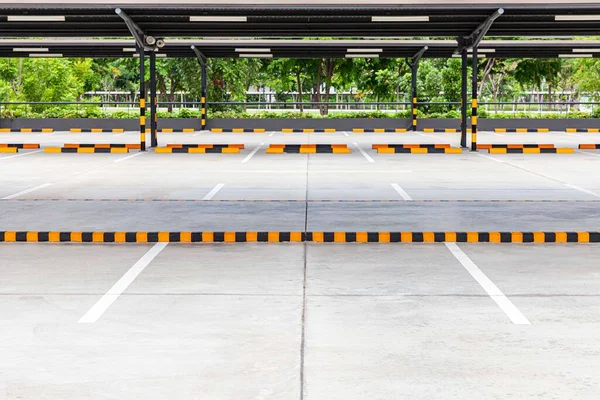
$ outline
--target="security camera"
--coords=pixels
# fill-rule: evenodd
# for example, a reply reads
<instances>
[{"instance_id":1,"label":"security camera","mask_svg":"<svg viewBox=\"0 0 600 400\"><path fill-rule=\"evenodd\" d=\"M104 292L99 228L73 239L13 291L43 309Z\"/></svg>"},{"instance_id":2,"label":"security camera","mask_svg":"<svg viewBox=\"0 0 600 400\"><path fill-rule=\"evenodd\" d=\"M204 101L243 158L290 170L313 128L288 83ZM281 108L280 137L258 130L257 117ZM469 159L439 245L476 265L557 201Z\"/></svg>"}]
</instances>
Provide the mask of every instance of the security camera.
<instances>
[{"instance_id":1,"label":"security camera","mask_svg":"<svg viewBox=\"0 0 600 400\"><path fill-rule=\"evenodd\" d=\"M165 46L165 42L164 39L160 38L156 40L156 47L158 48L162 48Z\"/></svg>"},{"instance_id":2,"label":"security camera","mask_svg":"<svg viewBox=\"0 0 600 400\"><path fill-rule=\"evenodd\" d=\"M146 36L145 39L146 44L152 46L156 43L156 39L152 36Z\"/></svg>"}]
</instances>

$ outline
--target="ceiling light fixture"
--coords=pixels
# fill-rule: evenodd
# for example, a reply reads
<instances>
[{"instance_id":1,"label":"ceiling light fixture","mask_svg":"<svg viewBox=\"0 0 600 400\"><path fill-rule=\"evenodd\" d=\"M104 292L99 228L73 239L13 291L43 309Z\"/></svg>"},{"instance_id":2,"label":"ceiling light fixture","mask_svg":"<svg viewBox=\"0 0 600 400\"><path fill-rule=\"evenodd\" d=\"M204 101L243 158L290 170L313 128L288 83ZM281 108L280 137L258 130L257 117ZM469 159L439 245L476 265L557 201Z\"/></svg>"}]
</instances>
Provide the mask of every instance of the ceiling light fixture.
<instances>
[{"instance_id":1,"label":"ceiling light fixture","mask_svg":"<svg viewBox=\"0 0 600 400\"><path fill-rule=\"evenodd\" d=\"M190 16L190 22L247 22L247 16Z\"/></svg>"},{"instance_id":2,"label":"ceiling light fixture","mask_svg":"<svg viewBox=\"0 0 600 400\"><path fill-rule=\"evenodd\" d=\"M56 22L65 21L65 16L53 16L51 15L47 16L41 15L17 15L15 16L7 16L7 21L10 22Z\"/></svg>"},{"instance_id":3,"label":"ceiling light fixture","mask_svg":"<svg viewBox=\"0 0 600 400\"><path fill-rule=\"evenodd\" d=\"M268 53L272 50L268 48L237 48L236 47L235 52L242 53Z\"/></svg>"},{"instance_id":4,"label":"ceiling light fixture","mask_svg":"<svg viewBox=\"0 0 600 400\"><path fill-rule=\"evenodd\" d=\"M429 16L372 16L372 22L429 22Z\"/></svg>"},{"instance_id":5,"label":"ceiling light fixture","mask_svg":"<svg viewBox=\"0 0 600 400\"><path fill-rule=\"evenodd\" d=\"M47 52L50 50L47 48L13 48L13 52Z\"/></svg>"}]
</instances>

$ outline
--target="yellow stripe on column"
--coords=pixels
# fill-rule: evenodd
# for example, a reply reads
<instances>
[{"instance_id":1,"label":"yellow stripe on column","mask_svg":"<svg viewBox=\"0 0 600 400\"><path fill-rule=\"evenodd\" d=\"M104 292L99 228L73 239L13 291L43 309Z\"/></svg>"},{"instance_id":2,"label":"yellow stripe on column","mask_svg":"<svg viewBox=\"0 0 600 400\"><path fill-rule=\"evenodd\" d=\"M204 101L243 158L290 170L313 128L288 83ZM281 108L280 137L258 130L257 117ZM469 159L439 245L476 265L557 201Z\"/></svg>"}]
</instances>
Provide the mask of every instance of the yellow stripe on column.
<instances>
[{"instance_id":1,"label":"yellow stripe on column","mask_svg":"<svg viewBox=\"0 0 600 400\"><path fill-rule=\"evenodd\" d=\"M144 108L146 107L146 103L145 98L141 98L140 101L140 108Z\"/></svg>"},{"instance_id":2,"label":"yellow stripe on column","mask_svg":"<svg viewBox=\"0 0 600 400\"><path fill-rule=\"evenodd\" d=\"M472 99L472 108L477 108L478 106L478 100L476 99Z\"/></svg>"},{"instance_id":3,"label":"yellow stripe on column","mask_svg":"<svg viewBox=\"0 0 600 400\"><path fill-rule=\"evenodd\" d=\"M478 117L476 116L472 116L471 120L472 119L471 123L472 121L472 125L477 125Z\"/></svg>"},{"instance_id":4,"label":"yellow stripe on column","mask_svg":"<svg viewBox=\"0 0 600 400\"><path fill-rule=\"evenodd\" d=\"M140 125L145 125L146 123L146 117L144 116L140 116Z\"/></svg>"}]
</instances>

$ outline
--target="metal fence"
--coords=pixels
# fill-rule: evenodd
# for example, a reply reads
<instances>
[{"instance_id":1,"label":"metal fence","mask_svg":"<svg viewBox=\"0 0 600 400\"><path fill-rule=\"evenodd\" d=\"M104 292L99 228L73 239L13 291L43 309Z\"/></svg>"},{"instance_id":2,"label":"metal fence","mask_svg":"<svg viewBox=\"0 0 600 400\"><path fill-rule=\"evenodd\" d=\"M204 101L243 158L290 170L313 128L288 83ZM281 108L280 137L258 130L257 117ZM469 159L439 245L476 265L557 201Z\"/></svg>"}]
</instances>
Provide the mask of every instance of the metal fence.
<instances>
[{"instance_id":1,"label":"metal fence","mask_svg":"<svg viewBox=\"0 0 600 400\"><path fill-rule=\"evenodd\" d=\"M119 118L136 117L139 111L139 102L78 102L0 102L0 115L4 117L16 116L25 118L29 115L50 118L57 117L88 117L93 118L108 117L112 114ZM223 102L207 102L209 111L243 111L251 113L260 111L279 112L321 112L325 109L332 114L339 112L377 112L389 113L410 112L411 102L273 102L267 103L258 101L254 102L245 102L225 101ZM584 112L591 115L599 108L600 102L561 101L557 102L480 102L479 107L489 118L496 114L511 114L516 117L520 114L537 114L542 117L546 114L561 114L566 116L571 113L578 112ZM176 102L158 102L158 110L165 116L176 116L184 110L195 112L201 107L201 103L197 101ZM441 114L452 111L460 112L460 102L433 102L424 101L416 103L420 113Z\"/></svg>"}]
</instances>

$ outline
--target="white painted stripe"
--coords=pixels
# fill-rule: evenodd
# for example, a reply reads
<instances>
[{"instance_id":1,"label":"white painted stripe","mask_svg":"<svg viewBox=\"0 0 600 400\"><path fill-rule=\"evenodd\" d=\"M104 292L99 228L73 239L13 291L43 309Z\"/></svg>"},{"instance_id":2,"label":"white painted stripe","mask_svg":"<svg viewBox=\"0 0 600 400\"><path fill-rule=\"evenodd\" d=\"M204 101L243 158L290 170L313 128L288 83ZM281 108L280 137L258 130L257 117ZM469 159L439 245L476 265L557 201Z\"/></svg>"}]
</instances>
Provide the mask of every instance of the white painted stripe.
<instances>
[{"instance_id":1,"label":"white painted stripe","mask_svg":"<svg viewBox=\"0 0 600 400\"><path fill-rule=\"evenodd\" d=\"M372 158L359 146L357 142L354 142L353 144L362 155L366 158L368 162L373 163L375 162L373 158Z\"/></svg>"},{"instance_id":2,"label":"white painted stripe","mask_svg":"<svg viewBox=\"0 0 600 400\"><path fill-rule=\"evenodd\" d=\"M260 143L247 157L243 159L241 163L247 163L260 149L263 144L264 146L264 143Z\"/></svg>"},{"instance_id":3,"label":"white painted stripe","mask_svg":"<svg viewBox=\"0 0 600 400\"><path fill-rule=\"evenodd\" d=\"M350 137L349 136L348 132L343 132L343 133L346 137Z\"/></svg>"},{"instance_id":4,"label":"white painted stripe","mask_svg":"<svg viewBox=\"0 0 600 400\"><path fill-rule=\"evenodd\" d=\"M270 137L272 137L273 136L275 132L273 132L267 135Z\"/></svg>"},{"instance_id":5,"label":"white painted stripe","mask_svg":"<svg viewBox=\"0 0 600 400\"><path fill-rule=\"evenodd\" d=\"M115 137L120 137L128 134L128 132L124 132L122 133L120 133L113 136Z\"/></svg>"},{"instance_id":6,"label":"white painted stripe","mask_svg":"<svg viewBox=\"0 0 600 400\"><path fill-rule=\"evenodd\" d=\"M37 151L33 151L25 153L18 154L5 157L1 157L0 160L10 159L12 158L25 156L37 153L43 152L45 150L35 150Z\"/></svg>"},{"instance_id":7,"label":"white painted stripe","mask_svg":"<svg viewBox=\"0 0 600 400\"><path fill-rule=\"evenodd\" d=\"M201 134L203 132L200 131L198 132L193 134L192 136L195 137Z\"/></svg>"},{"instance_id":8,"label":"white painted stripe","mask_svg":"<svg viewBox=\"0 0 600 400\"><path fill-rule=\"evenodd\" d=\"M79 323L91 324L96 322L103 314L118 298L136 278L150 263L169 243L157 243L124 274L107 292L78 322Z\"/></svg>"},{"instance_id":9,"label":"white painted stripe","mask_svg":"<svg viewBox=\"0 0 600 400\"><path fill-rule=\"evenodd\" d=\"M504 161L488 156L480 153L475 153L478 155L485 158L489 159L498 163L504 163Z\"/></svg>"},{"instance_id":10,"label":"white painted stripe","mask_svg":"<svg viewBox=\"0 0 600 400\"><path fill-rule=\"evenodd\" d=\"M600 197L600 195L594 192L589 190L572 184L564 183L564 185L570 188L580 191L584 193L589 194L596 197Z\"/></svg>"},{"instance_id":11,"label":"white painted stripe","mask_svg":"<svg viewBox=\"0 0 600 400\"><path fill-rule=\"evenodd\" d=\"M209 192L204 196L202 200L210 200L226 185L223 183L219 183Z\"/></svg>"},{"instance_id":12,"label":"white painted stripe","mask_svg":"<svg viewBox=\"0 0 600 400\"><path fill-rule=\"evenodd\" d=\"M7 196L2 198L2 200L7 200L12 199L31 192L51 186L54 183L46 183L23 191Z\"/></svg>"},{"instance_id":13,"label":"white painted stripe","mask_svg":"<svg viewBox=\"0 0 600 400\"><path fill-rule=\"evenodd\" d=\"M575 152L587 155L595 156L596 157L600 157L600 154L596 154L588 151L575 150Z\"/></svg>"},{"instance_id":14,"label":"white painted stripe","mask_svg":"<svg viewBox=\"0 0 600 400\"><path fill-rule=\"evenodd\" d=\"M409 196L407 192L402 189L397 183L391 183L391 185L402 198L407 201L412 201L413 199Z\"/></svg>"},{"instance_id":15,"label":"white painted stripe","mask_svg":"<svg viewBox=\"0 0 600 400\"><path fill-rule=\"evenodd\" d=\"M118 163L126 160L143 154L147 154L147 152L143 152L141 151L132 155L126 156L113 161L114 163Z\"/></svg>"},{"instance_id":16,"label":"white painted stripe","mask_svg":"<svg viewBox=\"0 0 600 400\"><path fill-rule=\"evenodd\" d=\"M500 290L473 262L459 247L456 243L446 242L445 245L451 251L454 256L481 286L495 303L500 307L514 324L531 324L530 322L516 307Z\"/></svg>"}]
</instances>

